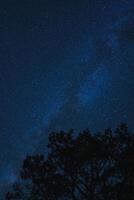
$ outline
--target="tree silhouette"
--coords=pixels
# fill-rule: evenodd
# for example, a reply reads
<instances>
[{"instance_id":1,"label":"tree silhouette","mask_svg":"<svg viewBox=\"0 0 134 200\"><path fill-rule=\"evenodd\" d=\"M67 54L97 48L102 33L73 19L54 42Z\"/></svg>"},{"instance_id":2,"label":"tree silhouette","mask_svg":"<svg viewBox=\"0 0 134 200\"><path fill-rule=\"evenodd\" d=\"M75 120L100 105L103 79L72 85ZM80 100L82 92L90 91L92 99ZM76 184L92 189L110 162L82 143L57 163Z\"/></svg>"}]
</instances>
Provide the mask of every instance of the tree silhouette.
<instances>
[{"instance_id":1,"label":"tree silhouette","mask_svg":"<svg viewBox=\"0 0 134 200\"><path fill-rule=\"evenodd\" d=\"M107 129L103 132L92 134L89 130L85 130L81 133L76 135L72 130L67 133L63 131L51 133L49 136L48 151L46 158L42 155L27 156L23 162L23 165L20 173L22 182L13 186L13 191L6 194L6 200L57 200L96 200L133 200L134 198L134 134L128 132L127 124L121 124L114 132L110 129Z\"/></svg>"}]
</instances>

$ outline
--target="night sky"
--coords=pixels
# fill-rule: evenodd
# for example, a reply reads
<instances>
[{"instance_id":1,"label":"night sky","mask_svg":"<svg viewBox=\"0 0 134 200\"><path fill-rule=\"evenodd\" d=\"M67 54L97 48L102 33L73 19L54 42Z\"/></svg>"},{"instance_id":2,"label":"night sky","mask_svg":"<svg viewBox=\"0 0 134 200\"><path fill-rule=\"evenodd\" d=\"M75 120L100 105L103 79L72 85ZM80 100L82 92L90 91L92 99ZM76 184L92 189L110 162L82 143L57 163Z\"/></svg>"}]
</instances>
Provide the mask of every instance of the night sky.
<instances>
[{"instance_id":1,"label":"night sky","mask_svg":"<svg viewBox=\"0 0 134 200\"><path fill-rule=\"evenodd\" d=\"M22 0L16 1L7 0L0 3L0 122L0 187L8 183L9 184L15 181L18 168L25 155L40 151L45 148L48 133L52 131L61 129L68 130L72 128L79 131L86 128L96 131L109 127L115 128L120 122L127 122L130 129L134 130L134 14L134 0L128 0L58 0Z\"/></svg>"}]
</instances>

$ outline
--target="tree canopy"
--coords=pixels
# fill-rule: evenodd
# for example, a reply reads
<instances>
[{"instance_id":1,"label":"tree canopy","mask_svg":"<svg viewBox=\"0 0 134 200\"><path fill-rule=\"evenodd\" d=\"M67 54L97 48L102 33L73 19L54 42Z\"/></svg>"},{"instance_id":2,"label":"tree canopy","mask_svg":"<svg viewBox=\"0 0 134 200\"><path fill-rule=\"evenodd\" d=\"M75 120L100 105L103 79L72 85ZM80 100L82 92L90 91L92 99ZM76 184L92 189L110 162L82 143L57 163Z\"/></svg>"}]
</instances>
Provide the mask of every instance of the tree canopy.
<instances>
[{"instance_id":1,"label":"tree canopy","mask_svg":"<svg viewBox=\"0 0 134 200\"><path fill-rule=\"evenodd\" d=\"M46 156L42 155L28 155L23 162L22 167L20 171L21 181L13 185L12 191L8 192L6 195L6 200L90 200L134 200L134 134L129 132L126 124L122 124L114 131L107 129L102 132L95 134L91 133L88 129L81 132L82 133L77 134L72 130L65 132L64 131L54 132L49 135L48 146L48 153Z\"/></svg>"}]
</instances>

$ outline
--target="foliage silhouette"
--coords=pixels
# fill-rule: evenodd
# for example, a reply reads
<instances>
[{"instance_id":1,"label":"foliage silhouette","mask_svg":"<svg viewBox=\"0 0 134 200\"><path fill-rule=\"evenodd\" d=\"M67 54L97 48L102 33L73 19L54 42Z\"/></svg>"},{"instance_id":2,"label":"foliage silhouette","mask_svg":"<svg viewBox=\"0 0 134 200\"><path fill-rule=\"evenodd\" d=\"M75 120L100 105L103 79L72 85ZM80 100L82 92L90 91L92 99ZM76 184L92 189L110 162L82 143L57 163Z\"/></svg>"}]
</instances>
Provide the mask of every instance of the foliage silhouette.
<instances>
[{"instance_id":1,"label":"foliage silhouette","mask_svg":"<svg viewBox=\"0 0 134 200\"><path fill-rule=\"evenodd\" d=\"M89 130L85 130L81 133L77 135L72 130L66 133L63 131L51 133L49 136L48 151L46 158L42 155L27 156L23 162L23 165L20 173L21 175L22 182L14 184L12 192L8 192L6 195L6 200L63 200L115 200L134 200L134 134L128 132L127 124L121 124L114 132L110 129L106 129L103 133L92 134Z\"/></svg>"}]
</instances>

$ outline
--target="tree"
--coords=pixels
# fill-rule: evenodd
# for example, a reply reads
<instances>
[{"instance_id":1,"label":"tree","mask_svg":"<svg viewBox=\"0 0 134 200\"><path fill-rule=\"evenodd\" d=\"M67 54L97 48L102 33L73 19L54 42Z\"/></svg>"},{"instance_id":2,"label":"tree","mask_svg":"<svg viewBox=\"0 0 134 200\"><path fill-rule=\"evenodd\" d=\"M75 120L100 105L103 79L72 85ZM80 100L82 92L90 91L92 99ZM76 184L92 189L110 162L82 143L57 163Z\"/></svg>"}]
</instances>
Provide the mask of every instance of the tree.
<instances>
[{"instance_id":1,"label":"tree","mask_svg":"<svg viewBox=\"0 0 134 200\"><path fill-rule=\"evenodd\" d=\"M88 130L84 130L81 134L76 135L72 130L67 133L63 131L51 133L49 136L48 151L46 158L42 155L27 156L23 162L23 165L20 173L23 181L20 185L16 185L12 192L8 192L6 196L6 200L57 200L90 200L88 199L97 200L132 200L134 197L134 155L133 157L134 149L134 134L128 132L127 124L122 124L113 132L110 128L101 133L93 134Z\"/></svg>"}]
</instances>

